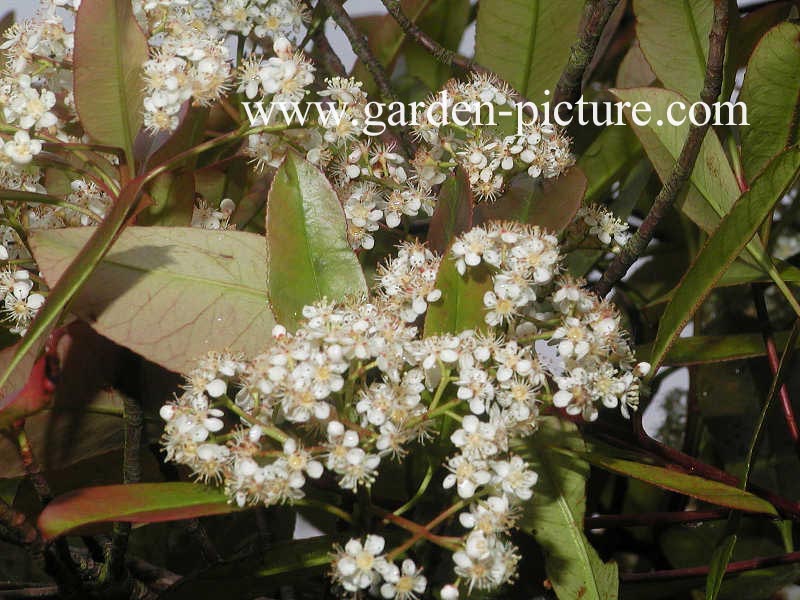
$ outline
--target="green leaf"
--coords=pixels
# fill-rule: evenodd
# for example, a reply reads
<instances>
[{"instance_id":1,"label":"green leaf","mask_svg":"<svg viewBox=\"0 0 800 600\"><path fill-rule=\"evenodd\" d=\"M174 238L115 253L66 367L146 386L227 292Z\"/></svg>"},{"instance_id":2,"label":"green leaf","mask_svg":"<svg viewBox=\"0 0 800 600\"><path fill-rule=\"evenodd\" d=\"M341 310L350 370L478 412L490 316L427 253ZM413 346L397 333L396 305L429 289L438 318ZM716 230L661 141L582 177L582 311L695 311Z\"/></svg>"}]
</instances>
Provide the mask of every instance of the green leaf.
<instances>
[{"instance_id":1,"label":"green leaf","mask_svg":"<svg viewBox=\"0 0 800 600\"><path fill-rule=\"evenodd\" d=\"M714 550L709 566L709 572L707 576L706 587L706 600L715 600L718 596L725 576L725 572L730 561L737 541L737 534L731 534L726 536L717 546Z\"/></svg>"},{"instance_id":2,"label":"green leaf","mask_svg":"<svg viewBox=\"0 0 800 600\"><path fill-rule=\"evenodd\" d=\"M586 484L589 474L589 464L575 456L568 456L552 450L551 445L557 443L577 452L584 452L586 447L574 424L546 416L541 422L539 430L524 442L524 448L517 449L539 475L533 499L525 505L525 511L520 522L521 529L534 537L544 552L547 575L558 597L563 599L580 598L584 600L611 600L618 598L618 579L616 562L603 563L583 532L583 522L586 506Z\"/></svg>"},{"instance_id":3,"label":"green leaf","mask_svg":"<svg viewBox=\"0 0 800 600\"><path fill-rule=\"evenodd\" d=\"M209 488L192 482L170 482L166 483L145 483L88 487L69 492L56 498L44 508L38 519L39 530L46 539L52 539L89 524L117 521L136 523L150 523L186 519L232 512L239 509L228 503L227 498L221 490Z\"/></svg>"},{"instance_id":4,"label":"green leaf","mask_svg":"<svg viewBox=\"0 0 800 600\"><path fill-rule=\"evenodd\" d=\"M723 274L756 232L763 221L792 184L800 171L800 150L793 149L777 157L770 163L761 176L754 181L750 190L741 197L702 248L677 288L661 319L652 354L651 361L655 367L661 364L667 352L686 324Z\"/></svg>"},{"instance_id":5,"label":"green leaf","mask_svg":"<svg viewBox=\"0 0 800 600\"><path fill-rule=\"evenodd\" d=\"M147 41L133 14L129 0L88 0L82 2L75 19L74 84L75 105L83 127L95 141L124 149L129 159L133 157L133 142L142 123L142 106L144 87L141 70L148 57Z\"/></svg>"},{"instance_id":6,"label":"green leaf","mask_svg":"<svg viewBox=\"0 0 800 600\"><path fill-rule=\"evenodd\" d=\"M587 186L587 179L579 167L573 167L568 172L553 180L548 180L543 183L533 180L524 173L513 179L505 193L493 203L479 203L475 209L475 222L479 224L494 220L511 220L538 226L554 232L561 232L572 220L583 200Z\"/></svg>"},{"instance_id":7,"label":"green leaf","mask_svg":"<svg viewBox=\"0 0 800 600\"><path fill-rule=\"evenodd\" d=\"M760 513L776 516L778 513L770 503L750 493L735 487L672 469L618 458L612 453L605 451L603 445L593 445L591 452L582 452L576 455L597 467L615 473L640 480L657 487L699 499L714 504L747 512ZM576 453L558 450L574 456Z\"/></svg>"},{"instance_id":8,"label":"green leaf","mask_svg":"<svg viewBox=\"0 0 800 600\"><path fill-rule=\"evenodd\" d=\"M266 224L267 240L267 280L269 297L276 317L280 323L291 326L300 322L302 307L322 299L341 300L346 297L367 293L366 283L361 267L347 240L345 215L335 192L321 171L296 154L290 151L276 173L268 196Z\"/></svg>"},{"instance_id":9,"label":"green leaf","mask_svg":"<svg viewBox=\"0 0 800 600\"><path fill-rule=\"evenodd\" d=\"M681 208L698 226L710 234L741 193L737 182L718 137L712 128L706 135L690 178L693 188L687 192L686 201ZM688 119L680 126L671 124L667 119L668 107L675 102L682 102L688 107L689 103L679 93L657 88L611 89L620 101L632 103L645 102L652 108L649 125L637 125L631 119L630 109L625 109L628 119L658 174L662 182L667 180L687 138L690 125ZM676 110L673 115L677 118L687 116Z\"/></svg>"},{"instance_id":10,"label":"green leaf","mask_svg":"<svg viewBox=\"0 0 800 600\"><path fill-rule=\"evenodd\" d=\"M572 44L576 41L585 3L581 0L563 0L556 2L549 0L482 0L479 6L476 36L476 59L479 64L493 71L529 100L538 103L550 99L562 71L568 60ZM550 96L545 95L546 90L550 91Z\"/></svg>"},{"instance_id":11,"label":"green leaf","mask_svg":"<svg viewBox=\"0 0 800 600\"><path fill-rule=\"evenodd\" d=\"M473 216L475 205L467 175L462 168L458 167L454 176L447 179L441 187L437 205L429 226L427 241L432 250L442 255L450 245L455 237L471 229L473 225Z\"/></svg>"},{"instance_id":12,"label":"green leaf","mask_svg":"<svg viewBox=\"0 0 800 600\"><path fill-rule=\"evenodd\" d=\"M729 335L707 335L687 337L679 337L675 341L662 361L662 366L685 366L717 363L764 356L766 352L762 334L731 334ZM644 359L652 355L652 344L637 346L636 355ZM774 334L776 345L782 348L788 337L789 331L781 331Z\"/></svg>"},{"instance_id":13,"label":"green leaf","mask_svg":"<svg viewBox=\"0 0 800 600\"><path fill-rule=\"evenodd\" d=\"M250 233L171 227L130 227L125 230L84 287L71 309L104 336L171 370L185 372L193 368L197 358L212 350L230 349L252 355L263 349L269 340L274 321L267 304L266 279L266 256L263 237ZM38 264L48 282L59 282L70 260L87 242L92 232L87 227L58 230L42 230L34 233L30 241Z\"/></svg>"},{"instance_id":14,"label":"green leaf","mask_svg":"<svg viewBox=\"0 0 800 600\"><path fill-rule=\"evenodd\" d=\"M642 51L654 72L666 88L679 92L693 102L699 99L704 80L709 46L709 35L713 19L713 3L706 0L635 0L633 5L637 24L637 34Z\"/></svg>"},{"instance_id":15,"label":"green leaf","mask_svg":"<svg viewBox=\"0 0 800 600\"><path fill-rule=\"evenodd\" d=\"M584 173L588 181L585 199L586 203L597 202L611 187L614 182L619 180L642 153L641 147L636 137L630 128L626 126L612 126L604 128L591 144L579 158L577 164Z\"/></svg>"},{"instance_id":16,"label":"green leaf","mask_svg":"<svg viewBox=\"0 0 800 600\"><path fill-rule=\"evenodd\" d=\"M797 141L800 98L800 24L783 23L768 32L757 45L750 59L742 86L740 101L746 105L749 125L741 126L742 160L745 174L748 181L756 177L772 158Z\"/></svg>"},{"instance_id":17,"label":"green leaf","mask_svg":"<svg viewBox=\"0 0 800 600\"><path fill-rule=\"evenodd\" d=\"M467 329L480 330L488 329L484 319L486 310L483 303L484 294L492 289L492 280L489 272L483 265L468 269L464 276L459 274L450 250L442 260L437 277L436 286L442 293L441 299L429 305L425 320L424 333L426 337L448 333L457 334Z\"/></svg>"}]
</instances>

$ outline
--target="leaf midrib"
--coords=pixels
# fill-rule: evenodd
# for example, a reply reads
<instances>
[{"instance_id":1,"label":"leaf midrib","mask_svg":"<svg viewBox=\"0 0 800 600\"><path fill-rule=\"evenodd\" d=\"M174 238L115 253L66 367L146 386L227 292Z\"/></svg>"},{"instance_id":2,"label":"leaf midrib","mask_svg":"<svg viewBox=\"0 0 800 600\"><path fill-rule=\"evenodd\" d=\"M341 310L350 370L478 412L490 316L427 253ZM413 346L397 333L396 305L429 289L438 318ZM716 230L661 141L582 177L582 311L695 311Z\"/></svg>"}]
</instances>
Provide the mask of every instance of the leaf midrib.
<instances>
[{"instance_id":1,"label":"leaf midrib","mask_svg":"<svg viewBox=\"0 0 800 600\"><path fill-rule=\"evenodd\" d=\"M696 21L691 6L691 0L683 0L682 5L689 25L689 29L691 34L694 48L698 58L698 64L700 65L701 81L705 78L705 71L706 57L701 39L700 39ZM698 95L701 90L697 90Z\"/></svg>"},{"instance_id":2,"label":"leaf midrib","mask_svg":"<svg viewBox=\"0 0 800 600\"><path fill-rule=\"evenodd\" d=\"M591 559L583 542L582 532L577 528L574 514L566 498L552 463L552 456L549 456L546 452L542 452L540 459L540 464L546 472L554 491L558 496L557 502L559 509L565 517L569 525L568 529L571 537L574 543L579 549L581 557L581 564L584 572L587 585L591 582L593 585L593 590L595 598L600 598L600 594L599 590L600 586L593 569L591 565Z\"/></svg>"},{"instance_id":3,"label":"leaf midrib","mask_svg":"<svg viewBox=\"0 0 800 600\"><path fill-rule=\"evenodd\" d=\"M532 22L528 38L528 51L526 54L523 77L523 82L525 89L521 92L526 95L529 93L530 84L532 77L531 68L532 68L536 42L540 3L539 0L525 0L532 1L533 12L532 13Z\"/></svg>"}]
</instances>

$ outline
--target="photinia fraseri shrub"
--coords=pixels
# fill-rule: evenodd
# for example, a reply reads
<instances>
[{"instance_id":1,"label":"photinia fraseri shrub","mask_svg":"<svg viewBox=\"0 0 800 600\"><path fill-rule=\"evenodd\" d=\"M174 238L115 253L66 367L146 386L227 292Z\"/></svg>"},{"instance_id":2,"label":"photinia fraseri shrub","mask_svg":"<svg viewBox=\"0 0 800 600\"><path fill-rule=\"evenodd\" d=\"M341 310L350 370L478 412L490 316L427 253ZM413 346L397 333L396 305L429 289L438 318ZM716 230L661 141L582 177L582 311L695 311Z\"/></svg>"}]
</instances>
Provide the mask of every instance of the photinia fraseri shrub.
<instances>
[{"instance_id":1,"label":"photinia fraseri shrub","mask_svg":"<svg viewBox=\"0 0 800 600\"><path fill-rule=\"evenodd\" d=\"M724 0L563 0L383 0L384 14L358 18L337 0L45 0L31 19L4 18L0 86L0 537L10 594L73 598L328 597L408 600L474 598L768 598L800 577L794 542L800 492L793 356L800 332L796 284L800 43L799 8L789 1L742 9ZM358 59L349 73L341 62L331 27L340 29ZM473 59L455 52L473 22L477 29ZM681 372L687 398L663 384Z\"/></svg>"}]
</instances>

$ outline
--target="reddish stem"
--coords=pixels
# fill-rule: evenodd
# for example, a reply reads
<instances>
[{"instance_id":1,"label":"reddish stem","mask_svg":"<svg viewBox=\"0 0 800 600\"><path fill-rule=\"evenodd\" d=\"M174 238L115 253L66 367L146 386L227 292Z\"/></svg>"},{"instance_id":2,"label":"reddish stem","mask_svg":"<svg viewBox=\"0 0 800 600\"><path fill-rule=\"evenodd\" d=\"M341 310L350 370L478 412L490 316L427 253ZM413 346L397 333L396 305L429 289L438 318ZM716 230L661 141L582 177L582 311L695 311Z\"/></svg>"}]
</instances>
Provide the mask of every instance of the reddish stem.
<instances>
[{"instance_id":1,"label":"reddish stem","mask_svg":"<svg viewBox=\"0 0 800 600\"><path fill-rule=\"evenodd\" d=\"M673 580L683 578L706 577L710 569L708 565L678 569L653 571L641 573L621 573L621 581L626 582L631 582ZM729 563L725 571L727 573L735 573L760 569L774 566L791 564L800 562L800 551L787 554L769 557L761 557Z\"/></svg>"}]
</instances>

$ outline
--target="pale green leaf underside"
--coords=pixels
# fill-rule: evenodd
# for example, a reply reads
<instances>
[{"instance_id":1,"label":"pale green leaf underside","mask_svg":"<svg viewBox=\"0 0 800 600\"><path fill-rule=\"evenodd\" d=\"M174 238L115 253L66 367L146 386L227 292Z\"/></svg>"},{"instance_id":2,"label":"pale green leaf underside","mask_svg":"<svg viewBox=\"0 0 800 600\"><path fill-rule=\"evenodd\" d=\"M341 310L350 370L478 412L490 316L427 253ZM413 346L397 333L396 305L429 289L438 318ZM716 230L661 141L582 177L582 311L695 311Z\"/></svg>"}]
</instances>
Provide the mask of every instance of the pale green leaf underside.
<instances>
[{"instance_id":1,"label":"pale green leaf underside","mask_svg":"<svg viewBox=\"0 0 800 600\"><path fill-rule=\"evenodd\" d=\"M192 368L198 358L211 350L231 349L254 355L268 344L274 321L267 303L264 237L249 233L172 227L128 227L87 283L73 306L74 311L92 324L99 333L169 369L184 372ZM59 278L73 257L87 241L91 232L89 227L35 232L31 239L36 260L50 285Z\"/></svg>"}]
</instances>

